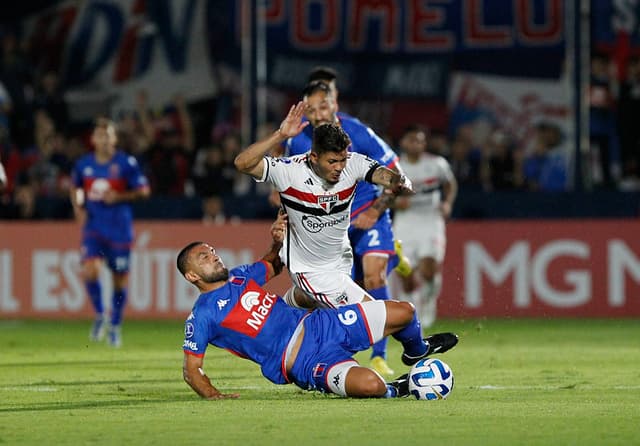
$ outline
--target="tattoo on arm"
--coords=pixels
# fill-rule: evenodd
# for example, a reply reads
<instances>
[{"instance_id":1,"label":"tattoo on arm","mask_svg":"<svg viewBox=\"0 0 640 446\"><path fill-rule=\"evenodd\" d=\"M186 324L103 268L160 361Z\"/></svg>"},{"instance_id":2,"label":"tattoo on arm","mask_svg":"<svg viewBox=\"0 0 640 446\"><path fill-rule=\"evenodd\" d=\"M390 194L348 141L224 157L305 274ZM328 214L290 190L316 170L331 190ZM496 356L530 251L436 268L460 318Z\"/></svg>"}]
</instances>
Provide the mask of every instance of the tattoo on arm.
<instances>
[{"instance_id":1,"label":"tattoo on arm","mask_svg":"<svg viewBox=\"0 0 640 446\"><path fill-rule=\"evenodd\" d=\"M395 199L395 196L388 194L383 194L375 200L371 207L375 209L381 216L385 211L385 210L391 207Z\"/></svg>"}]
</instances>

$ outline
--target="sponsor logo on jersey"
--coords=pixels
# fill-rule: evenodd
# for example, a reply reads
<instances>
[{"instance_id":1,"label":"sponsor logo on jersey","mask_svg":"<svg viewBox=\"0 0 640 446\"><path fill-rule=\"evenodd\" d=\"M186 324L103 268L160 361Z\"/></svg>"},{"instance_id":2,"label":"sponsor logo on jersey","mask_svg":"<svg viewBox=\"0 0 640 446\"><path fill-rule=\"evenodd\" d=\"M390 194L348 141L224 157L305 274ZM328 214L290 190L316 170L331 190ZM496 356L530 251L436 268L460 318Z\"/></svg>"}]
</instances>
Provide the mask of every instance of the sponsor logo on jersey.
<instances>
[{"instance_id":1,"label":"sponsor logo on jersey","mask_svg":"<svg viewBox=\"0 0 640 446\"><path fill-rule=\"evenodd\" d=\"M338 194L333 195L319 195L317 198L317 202L319 206L323 208L329 214L339 199Z\"/></svg>"},{"instance_id":2,"label":"sponsor logo on jersey","mask_svg":"<svg viewBox=\"0 0 640 446\"><path fill-rule=\"evenodd\" d=\"M311 178L308 178L304 183L308 185L313 186L314 184Z\"/></svg>"},{"instance_id":3,"label":"sponsor logo on jersey","mask_svg":"<svg viewBox=\"0 0 640 446\"><path fill-rule=\"evenodd\" d=\"M230 299L222 299L217 302L217 305L220 310L222 309L229 303Z\"/></svg>"},{"instance_id":4,"label":"sponsor logo on jersey","mask_svg":"<svg viewBox=\"0 0 640 446\"><path fill-rule=\"evenodd\" d=\"M308 216L306 215L302 217L302 224L305 230L312 233L316 233L321 231L322 229L334 226L344 222L348 216L344 215L339 218L330 220L328 221L324 221L320 218L315 216Z\"/></svg>"},{"instance_id":5,"label":"sponsor logo on jersey","mask_svg":"<svg viewBox=\"0 0 640 446\"><path fill-rule=\"evenodd\" d=\"M245 289L238 301L227 315L220 325L224 327L251 337L255 337L260 333L274 306L278 298L275 294L269 293L263 289L254 280L249 280Z\"/></svg>"},{"instance_id":6,"label":"sponsor logo on jersey","mask_svg":"<svg viewBox=\"0 0 640 446\"><path fill-rule=\"evenodd\" d=\"M242 307L247 311L252 311L253 307L259 304L259 298L261 293L253 291L249 291L242 295L240 300Z\"/></svg>"},{"instance_id":7,"label":"sponsor logo on jersey","mask_svg":"<svg viewBox=\"0 0 640 446\"><path fill-rule=\"evenodd\" d=\"M185 337L188 339L192 337L194 333L195 329L193 324L191 322L187 322L185 325Z\"/></svg>"},{"instance_id":8,"label":"sponsor logo on jersey","mask_svg":"<svg viewBox=\"0 0 640 446\"><path fill-rule=\"evenodd\" d=\"M198 350L197 343L193 341L185 340L183 344L183 348L187 348L191 350L197 351Z\"/></svg>"}]
</instances>

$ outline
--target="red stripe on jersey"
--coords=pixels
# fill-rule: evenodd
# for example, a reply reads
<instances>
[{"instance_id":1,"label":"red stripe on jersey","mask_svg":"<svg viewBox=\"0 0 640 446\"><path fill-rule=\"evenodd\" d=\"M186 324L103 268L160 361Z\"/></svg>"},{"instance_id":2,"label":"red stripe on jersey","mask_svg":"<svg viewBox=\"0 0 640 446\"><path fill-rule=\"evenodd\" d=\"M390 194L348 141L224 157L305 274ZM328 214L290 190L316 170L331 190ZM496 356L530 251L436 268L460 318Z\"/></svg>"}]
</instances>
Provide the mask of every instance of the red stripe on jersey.
<instances>
[{"instance_id":1,"label":"red stripe on jersey","mask_svg":"<svg viewBox=\"0 0 640 446\"><path fill-rule=\"evenodd\" d=\"M317 195L312 193L306 192L301 191L292 187L288 187L285 191L281 192L282 194L290 196L309 203L318 204L318 197L322 196L324 195ZM338 200L343 200L349 198L353 193L355 189L356 185L355 184L351 187L335 193L329 195L338 195Z\"/></svg>"},{"instance_id":2,"label":"red stripe on jersey","mask_svg":"<svg viewBox=\"0 0 640 446\"><path fill-rule=\"evenodd\" d=\"M357 305L364 320L364 324L367 330L368 335L370 343L373 344L374 342L369 324L366 314L361 304L362 303L357 303Z\"/></svg>"},{"instance_id":3,"label":"red stripe on jersey","mask_svg":"<svg viewBox=\"0 0 640 446\"><path fill-rule=\"evenodd\" d=\"M434 178L428 178L423 181L422 184L430 185L436 183L437 183L438 179L437 177L432 177Z\"/></svg>"},{"instance_id":4,"label":"red stripe on jersey","mask_svg":"<svg viewBox=\"0 0 640 446\"><path fill-rule=\"evenodd\" d=\"M87 177L89 178L84 178L83 187L86 192L90 191L93 183L97 180L103 180L109 183L111 189L116 190L114 191L122 192L127 190L127 184L125 178L99 178Z\"/></svg>"},{"instance_id":5,"label":"red stripe on jersey","mask_svg":"<svg viewBox=\"0 0 640 446\"><path fill-rule=\"evenodd\" d=\"M390 163L385 166L386 167L390 169L394 169L392 168L396 167L398 161L398 157L397 156L393 158Z\"/></svg>"},{"instance_id":6,"label":"red stripe on jersey","mask_svg":"<svg viewBox=\"0 0 640 446\"><path fill-rule=\"evenodd\" d=\"M263 260L259 261L265 265L266 272L265 273L264 283L266 283L269 279L269 263L265 260Z\"/></svg>"},{"instance_id":7,"label":"red stripe on jersey","mask_svg":"<svg viewBox=\"0 0 640 446\"><path fill-rule=\"evenodd\" d=\"M373 204L374 200L370 200L358 208L354 210L351 211L350 219L351 218L352 219L362 212L366 210Z\"/></svg>"}]
</instances>

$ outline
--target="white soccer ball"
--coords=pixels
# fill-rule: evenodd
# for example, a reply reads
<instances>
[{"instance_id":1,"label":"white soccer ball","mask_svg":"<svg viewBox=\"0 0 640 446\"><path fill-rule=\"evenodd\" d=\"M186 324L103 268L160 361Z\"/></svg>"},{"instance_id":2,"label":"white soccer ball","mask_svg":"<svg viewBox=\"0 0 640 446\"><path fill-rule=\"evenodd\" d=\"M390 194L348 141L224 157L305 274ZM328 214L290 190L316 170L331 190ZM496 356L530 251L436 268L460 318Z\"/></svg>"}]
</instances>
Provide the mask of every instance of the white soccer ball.
<instances>
[{"instance_id":1,"label":"white soccer ball","mask_svg":"<svg viewBox=\"0 0 640 446\"><path fill-rule=\"evenodd\" d=\"M453 373L448 365L439 359L426 358L417 362L412 368L409 374L409 393L419 400L439 400L447 398L453 389L454 383Z\"/></svg>"}]
</instances>

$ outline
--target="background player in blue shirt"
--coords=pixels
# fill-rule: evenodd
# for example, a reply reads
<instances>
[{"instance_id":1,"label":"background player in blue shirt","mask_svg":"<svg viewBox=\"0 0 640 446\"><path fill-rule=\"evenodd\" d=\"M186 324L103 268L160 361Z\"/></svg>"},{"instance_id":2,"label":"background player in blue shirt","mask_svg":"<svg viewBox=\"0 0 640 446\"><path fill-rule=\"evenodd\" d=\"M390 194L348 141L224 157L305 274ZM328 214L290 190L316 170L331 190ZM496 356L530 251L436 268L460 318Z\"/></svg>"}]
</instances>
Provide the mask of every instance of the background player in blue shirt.
<instances>
[{"instance_id":1,"label":"background player in blue shirt","mask_svg":"<svg viewBox=\"0 0 640 446\"><path fill-rule=\"evenodd\" d=\"M205 353L209 344L222 348L259 364L264 377L276 384L293 383L304 390L316 390L351 397L395 397L408 395L406 377L387 384L376 371L359 365L352 357L355 353L366 349L383 336L392 335L404 345L403 362L409 365L433 353L443 353L456 345L458 337L450 333L435 334L422 341L419 328L412 324L415 309L411 303L395 301L370 301L333 309L309 311L289 306L278 296L263 289L262 285L284 268L278 253L286 232L286 214L281 213L271 229L273 242L270 250L260 261L228 270L213 247L203 242L193 242L182 249L177 258L177 268L187 280L195 285L201 293L185 323L183 377L196 393L207 399L238 398L238 393L223 394L214 386L203 370Z\"/></svg>"},{"instance_id":2,"label":"background player in blue shirt","mask_svg":"<svg viewBox=\"0 0 640 446\"><path fill-rule=\"evenodd\" d=\"M133 238L133 217L130 202L149 197L150 193L147 178L143 175L135 158L116 149L117 138L114 122L105 118L97 118L91 138L95 151L84 156L76 162L73 172L73 182L75 187L71 194L71 199L77 221L82 224L82 248L83 276L87 292L95 311L96 316L90 335L91 340L98 341L104 337L106 327L99 274L104 259L112 272L113 284L113 291L108 339L110 345L118 348L121 344L121 325L123 312L127 298L127 290L130 254L130 249Z\"/></svg>"},{"instance_id":3,"label":"background player in blue shirt","mask_svg":"<svg viewBox=\"0 0 640 446\"><path fill-rule=\"evenodd\" d=\"M394 245L394 238L389 208L393 200L393 195L383 193L377 185L366 182L359 182L357 186L351 214L351 225L349 229L349 237L354 253L353 279L359 283L377 300L390 300L390 295L386 278L391 269L397 265L399 260ZM336 98L335 78L330 80L331 72L324 68L315 71L310 77L314 79L304 89L303 96L307 104L305 115L310 124L301 134L287 140L285 150L287 157L307 152L311 148L313 128L325 123L339 123L352 142L349 150L372 158L383 166L399 171L398 157L392 149L372 130L356 118L344 113L339 113ZM386 363L386 350L387 342L386 337L372 347L371 364L379 373L390 376L393 372Z\"/></svg>"}]
</instances>

